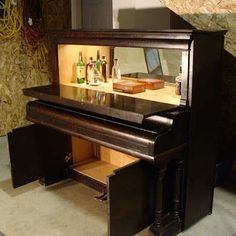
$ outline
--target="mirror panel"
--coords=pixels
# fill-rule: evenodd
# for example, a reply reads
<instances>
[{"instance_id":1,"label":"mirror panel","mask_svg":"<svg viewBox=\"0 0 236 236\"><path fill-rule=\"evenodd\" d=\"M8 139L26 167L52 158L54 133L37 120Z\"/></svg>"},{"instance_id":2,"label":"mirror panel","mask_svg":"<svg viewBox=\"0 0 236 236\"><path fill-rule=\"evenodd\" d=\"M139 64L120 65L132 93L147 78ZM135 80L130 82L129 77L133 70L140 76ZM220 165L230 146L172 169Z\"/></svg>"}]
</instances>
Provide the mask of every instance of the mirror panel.
<instances>
[{"instance_id":1,"label":"mirror panel","mask_svg":"<svg viewBox=\"0 0 236 236\"><path fill-rule=\"evenodd\" d=\"M180 94L176 93L176 79L179 75L179 71L182 64L183 64L184 52L180 50L172 49L143 48L99 46L59 44L58 47L58 57L59 79L60 84L61 84L103 92L116 94L120 94L124 96L128 96L177 105L179 105L181 97ZM101 69L96 68L98 53L101 60L104 55L107 63L106 68L107 80L104 79ZM83 65L83 69L87 74L82 82L78 82L78 69L79 55L82 55ZM93 57L93 65L95 69L94 78L87 81L89 64L89 58ZM112 78L114 64L117 60L120 73L119 79ZM120 83L117 88L117 83L123 82L121 90L120 88ZM131 83L133 87L129 90L126 90ZM184 70L182 77L186 74ZM93 79L97 76L97 80ZM156 83L160 82L160 86ZM148 82L150 86L146 86ZM139 84L145 84L142 86Z\"/></svg>"}]
</instances>

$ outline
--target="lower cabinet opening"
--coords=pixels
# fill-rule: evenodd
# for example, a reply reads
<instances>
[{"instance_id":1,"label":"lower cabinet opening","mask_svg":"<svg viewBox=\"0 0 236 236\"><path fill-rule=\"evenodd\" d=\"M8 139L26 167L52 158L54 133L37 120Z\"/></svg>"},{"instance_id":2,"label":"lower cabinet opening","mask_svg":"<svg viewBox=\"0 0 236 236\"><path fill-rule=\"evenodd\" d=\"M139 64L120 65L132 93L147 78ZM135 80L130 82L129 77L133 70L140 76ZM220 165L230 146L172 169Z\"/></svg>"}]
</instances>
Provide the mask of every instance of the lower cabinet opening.
<instances>
[{"instance_id":1,"label":"lower cabinet opening","mask_svg":"<svg viewBox=\"0 0 236 236\"><path fill-rule=\"evenodd\" d=\"M153 223L154 217L154 192L155 190L154 165L151 164L134 157L86 140L72 136L72 158L68 160L70 177L100 192L99 196L95 196L96 199L100 201L106 201L107 205L108 227L108 236L128 236L136 234Z\"/></svg>"},{"instance_id":2,"label":"lower cabinet opening","mask_svg":"<svg viewBox=\"0 0 236 236\"><path fill-rule=\"evenodd\" d=\"M106 187L107 183L107 177L113 174L115 170L116 170L130 164L138 161L138 159L132 156L114 150L86 140L76 137L72 137L72 163L69 168L72 170L72 177L94 188L99 191L104 192L104 190L101 186Z\"/></svg>"}]
</instances>

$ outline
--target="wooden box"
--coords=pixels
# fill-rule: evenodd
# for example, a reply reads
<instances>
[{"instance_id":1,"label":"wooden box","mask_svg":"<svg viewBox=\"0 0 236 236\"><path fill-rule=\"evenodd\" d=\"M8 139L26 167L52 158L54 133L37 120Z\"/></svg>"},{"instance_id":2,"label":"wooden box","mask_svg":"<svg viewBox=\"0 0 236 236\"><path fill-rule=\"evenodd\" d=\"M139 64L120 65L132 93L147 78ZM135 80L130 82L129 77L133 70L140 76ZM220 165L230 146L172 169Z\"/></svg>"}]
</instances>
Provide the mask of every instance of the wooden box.
<instances>
[{"instance_id":1,"label":"wooden box","mask_svg":"<svg viewBox=\"0 0 236 236\"><path fill-rule=\"evenodd\" d=\"M139 79L136 81L143 83L145 83L146 89L153 90L164 88L164 80L157 79L141 78L143 79Z\"/></svg>"},{"instance_id":2,"label":"wooden box","mask_svg":"<svg viewBox=\"0 0 236 236\"><path fill-rule=\"evenodd\" d=\"M124 80L121 81L113 83L113 90L126 93L133 94L143 92L146 90L146 87L144 83L132 81Z\"/></svg>"}]
</instances>

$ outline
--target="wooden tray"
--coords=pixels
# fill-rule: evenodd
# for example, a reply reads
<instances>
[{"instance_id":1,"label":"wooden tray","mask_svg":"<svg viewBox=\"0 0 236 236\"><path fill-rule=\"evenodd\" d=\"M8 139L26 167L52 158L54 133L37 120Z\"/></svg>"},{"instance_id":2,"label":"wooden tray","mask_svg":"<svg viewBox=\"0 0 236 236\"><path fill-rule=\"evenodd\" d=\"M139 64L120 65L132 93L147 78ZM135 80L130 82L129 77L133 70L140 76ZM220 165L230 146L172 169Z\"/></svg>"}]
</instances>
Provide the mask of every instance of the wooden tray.
<instances>
[{"instance_id":1,"label":"wooden tray","mask_svg":"<svg viewBox=\"0 0 236 236\"><path fill-rule=\"evenodd\" d=\"M146 90L146 87L144 83L132 81L123 80L118 82L113 83L113 90L120 92L122 92L132 94L143 92Z\"/></svg>"},{"instance_id":2,"label":"wooden tray","mask_svg":"<svg viewBox=\"0 0 236 236\"><path fill-rule=\"evenodd\" d=\"M156 79L152 79L144 78L142 79L137 79L138 83L139 82L145 83L146 89L153 90L164 88L164 80Z\"/></svg>"}]
</instances>

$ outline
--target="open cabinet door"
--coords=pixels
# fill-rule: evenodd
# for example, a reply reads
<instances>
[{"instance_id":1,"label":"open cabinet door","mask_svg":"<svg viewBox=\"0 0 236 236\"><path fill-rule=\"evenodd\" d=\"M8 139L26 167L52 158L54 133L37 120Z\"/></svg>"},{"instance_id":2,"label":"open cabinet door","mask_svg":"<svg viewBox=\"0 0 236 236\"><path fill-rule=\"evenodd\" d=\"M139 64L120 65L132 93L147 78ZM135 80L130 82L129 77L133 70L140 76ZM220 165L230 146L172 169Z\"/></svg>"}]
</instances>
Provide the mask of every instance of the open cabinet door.
<instances>
[{"instance_id":1,"label":"open cabinet door","mask_svg":"<svg viewBox=\"0 0 236 236\"><path fill-rule=\"evenodd\" d=\"M11 170L13 187L19 187L23 185L39 179L46 185L52 184L63 179L67 178L67 167L65 162L65 158L71 151L71 144L69 136L59 132L42 126L36 125L32 125L16 129L15 129L10 133L8 135L9 149L11 165Z\"/></svg>"},{"instance_id":2,"label":"open cabinet door","mask_svg":"<svg viewBox=\"0 0 236 236\"><path fill-rule=\"evenodd\" d=\"M14 188L18 187L36 180L43 176L42 165L41 161L38 136L36 134L39 126L33 125L22 127L22 128L15 129L10 133L8 133L8 138L9 148L11 167L12 182Z\"/></svg>"},{"instance_id":3,"label":"open cabinet door","mask_svg":"<svg viewBox=\"0 0 236 236\"><path fill-rule=\"evenodd\" d=\"M153 222L154 218L154 166L148 163L141 161L139 161L124 167L115 171L113 175L108 177L108 202L109 200L108 208L108 231L110 236L131 236L149 226Z\"/></svg>"}]
</instances>

